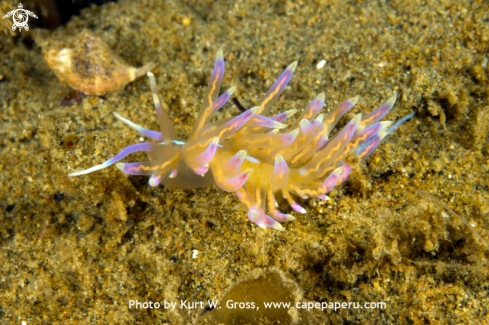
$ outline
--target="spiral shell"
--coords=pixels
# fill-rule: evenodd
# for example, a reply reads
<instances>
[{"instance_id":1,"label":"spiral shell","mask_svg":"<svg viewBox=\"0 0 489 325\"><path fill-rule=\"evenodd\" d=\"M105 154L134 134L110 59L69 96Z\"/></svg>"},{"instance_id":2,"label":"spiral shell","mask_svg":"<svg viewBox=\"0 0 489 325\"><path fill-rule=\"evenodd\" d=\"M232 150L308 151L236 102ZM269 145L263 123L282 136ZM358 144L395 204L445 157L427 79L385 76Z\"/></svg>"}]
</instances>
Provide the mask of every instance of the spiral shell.
<instances>
[{"instance_id":1,"label":"spiral shell","mask_svg":"<svg viewBox=\"0 0 489 325\"><path fill-rule=\"evenodd\" d=\"M80 37L75 38L68 46L52 47L44 51L45 60L61 81L69 85L73 88L88 94L97 95L103 95L114 90L119 89L143 75L155 66L152 62L140 68L135 68L126 64L110 50L110 49L100 38L93 35L89 32L83 32Z\"/></svg>"}]
</instances>

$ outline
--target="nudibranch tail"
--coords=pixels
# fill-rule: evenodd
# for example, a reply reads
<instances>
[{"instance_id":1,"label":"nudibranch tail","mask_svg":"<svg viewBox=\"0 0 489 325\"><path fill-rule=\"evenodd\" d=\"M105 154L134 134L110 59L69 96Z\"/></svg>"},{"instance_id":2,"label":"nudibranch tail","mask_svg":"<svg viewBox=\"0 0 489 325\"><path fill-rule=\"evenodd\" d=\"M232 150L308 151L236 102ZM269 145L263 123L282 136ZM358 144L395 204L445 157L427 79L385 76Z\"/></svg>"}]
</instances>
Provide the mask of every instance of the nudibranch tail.
<instances>
[{"instance_id":1,"label":"nudibranch tail","mask_svg":"<svg viewBox=\"0 0 489 325\"><path fill-rule=\"evenodd\" d=\"M393 124L387 129L381 131L367 142L365 143L356 150L356 153L360 158L365 159L369 157L377 147L384 138L389 134L394 131L403 123L413 117L415 113L412 113L408 115L401 118Z\"/></svg>"},{"instance_id":2,"label":"nudibranch tail","mask_svg":"<svg viewBox=\"0 0 489 325\"><path fill-rule=\"evenodd\" d=\"M294 216L279 211L275 195L281 195L294 211L305 215L306 211L299 203L298 199L318 198L329 202L328 192L348 180L353 168L345 161L348 153L355 153L360 159L366 159L389 133L393 132L403 123L413 117L414 113L403 117L394 122L381 120L394 106L398 95L393 96L375 110L363 116L358 112L343 129L331 134L341 117L358 102L359 96L344 101L327 114L320 112L325 104L325 94L321 93L305 108L298 118L287 126L284 122L296 114L299 110L293 109L269 117L265 116L288 84L297 66L297 61L288 66L273 85L260 100L258 106L243 112L238 116L211 121L213 116L231 97L237 87L232 87L219 96L219 92L223 81L225 68L223 52L220 47L215 58L214 68L205 92L203 103L189 137L185 142L178 138L159 97L154 76L151 72L147 73L149 79L159 126L159 132L146 129L114 113L116 117L144 136L157 141L159 143L140 143L129 146L104 163L79 172L68 174L74 176L91 173L116 163L116 167L128 175L149 175L149 185L153 187L162 184L167 186L196 188L209 185L212 181L224 191L235 193L247 211L248 219L262 229L270 228L283 231L281 223L295 220ZM130 154L139 151L145 151L150 161L127 163L118 162Z\"/></svg>"}]
</instances>

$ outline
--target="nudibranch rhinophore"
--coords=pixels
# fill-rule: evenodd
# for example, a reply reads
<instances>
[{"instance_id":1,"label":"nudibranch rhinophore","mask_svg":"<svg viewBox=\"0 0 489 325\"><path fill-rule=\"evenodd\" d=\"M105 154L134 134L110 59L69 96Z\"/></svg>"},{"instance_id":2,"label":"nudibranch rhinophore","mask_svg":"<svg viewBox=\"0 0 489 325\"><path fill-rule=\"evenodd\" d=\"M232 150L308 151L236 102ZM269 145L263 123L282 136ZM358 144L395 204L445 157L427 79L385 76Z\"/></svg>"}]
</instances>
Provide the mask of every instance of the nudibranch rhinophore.
<instances>
[{"instance_id":1,"label":"nudibranch rhinophore","mask_svg":"<svg viewBox=\"0 0 489 325\"><path fill-rule=\"evenodd\" d=\"M394 123L389 121L380 121L392 108L396 100L396 94L378 108L365 116L358 114L340 131L333 136L329 136L340 118L357 103L359 96L346 100L327 114L319 114L325 102L325 93L319 94L305 109L297 120L289 126L282 123L298 111L294 109L269 117L265 117L290 80L297 65L297 61L288 66L272 87L259 101L259 105L244 112L238 116L210 122L212 115L220 109L232 95L236 87L232 87L219 96L225 65L221 47L217 54L214 67L198 117L186 142L177 137L175 130L163 108L157 92L154 75L148 72L155 107L161 132L148 130L114 113L116 117L146 137L158 141L140 143L129 146L104 163L82 171L68 174L75 177L105 168L138 151L146 151L150 161L130 163L117 163L116 167L125 173L133 175L149 175L149 186L156 186L161 183L168 187L197 188L215 184L225 191L235 193L248 211L248 219L263 229L269 228L284 230L280 223L296 219L292 215L281 213L277 208L276 195L282 195L294 210L303 214L307 211L296 202L295 197L329 200L326 195L329 191L347 180L352 167L344 161L347 154L353 151L360 159L366 159L389 133L397 129L400 124L412 117L414 113L401 118Z\"/></svg>"}]
</instances>

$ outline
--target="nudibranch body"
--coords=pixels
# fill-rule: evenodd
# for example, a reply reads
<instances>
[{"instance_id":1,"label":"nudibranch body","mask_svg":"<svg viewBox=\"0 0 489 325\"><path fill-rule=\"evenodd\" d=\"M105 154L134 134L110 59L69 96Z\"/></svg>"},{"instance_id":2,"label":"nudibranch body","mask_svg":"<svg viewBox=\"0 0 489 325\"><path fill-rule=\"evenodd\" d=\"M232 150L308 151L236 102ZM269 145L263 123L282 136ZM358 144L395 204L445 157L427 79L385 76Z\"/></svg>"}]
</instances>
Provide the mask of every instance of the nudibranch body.
<instances>
[{"instance_id":1,"label":"nudibranch body","mask_svg":"<svg viewBox=\"0 0 489 325\"><path fill-rule=\"evenodd\" d=\"M297 203L295 197L329 200L326 194L332 189L348 179L351 169L344 159L349 152L354 152L360 159L366 159L386 136L414 114L407 115L394 123L380 120L390 111L396 100L395 95L374 111L364 116L357 114L343 129L333 136L329 135L340 118L357 103L358 97L347 100L327 114L319 114L325 102L325 96L322 92L311 102L296 121L290 127L283 123L298 111L294 109L269 117L265 117L293 75L297 62L290 64L271 88L260 100L259 105L244 112L238 116L210 122L212 115L222 107L233 94L235 86L218 96L224 73L224 61L222 49L218 50L215 66L206 91L203 103L190 135L186 141L179 139L159 99L153 74L148 72L156 111L161 132L148 130L127 120L115 113L116 117L123 121L143 135L158 141L131 145L106 162L83 171L69 174L75 176L90 173L116 163L117 168L130 175L149 175L149 186L156 186L161 183L168 187L197 188L214 183L225 191L235 193L248 211L248 219L262 228L284 229L280 223L293 220L293 215L281 213L277 208L276 195L282 195L291 207L299 213L306 213L305 209ZM146 151L150 161L130 163L117 163L126 156L137 151Z\"/></svg>"}]
</instances>

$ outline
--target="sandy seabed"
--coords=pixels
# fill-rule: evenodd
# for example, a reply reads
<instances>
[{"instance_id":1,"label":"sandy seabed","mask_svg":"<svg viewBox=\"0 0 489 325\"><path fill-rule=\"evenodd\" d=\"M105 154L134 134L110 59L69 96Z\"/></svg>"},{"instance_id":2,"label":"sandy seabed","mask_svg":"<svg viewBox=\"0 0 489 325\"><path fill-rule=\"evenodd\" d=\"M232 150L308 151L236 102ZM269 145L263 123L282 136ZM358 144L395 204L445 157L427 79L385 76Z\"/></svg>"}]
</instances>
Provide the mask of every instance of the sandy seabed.
<instances>
[{"instance_id":1,"label":"sandy seabed","mask_svg":"<svg viewBox=\"0 0 489 325\"><path fill-rule=\"evenodd\" d=\"M0 21L0 324L7 324L236 324L488 324L489 314L489 177L489 85L489 4L485 1L195 1L122 1L88 9L54 32L33 27L21 34L11 32L11 21ZM282 204L282 209L297 219L284 225L286 232L263 231L250 222L237 197L214 186L198 189L149 188L146 177L128 176L113 167L72 179L66 174L102 163L126 146L140 141L138 134L113 117L112 111L148 128L157 128L149 84L146 76L105 96L82 96L60 81L44 61L43 49L62 43L87 30L103 39L114 52L130 65L140 66L153 60L159 91L180 136L186 138L195 120L218 47L223 46L226 65L223 89L238 85L235 95L243 106L252 108L290 62L300 60L295 75L273 110L302 109L320 92L326 92L325 111L358 94L362 100L339 122L341 127L357 113L368 113L397 92L400 99L386 119L393 120L416 111L416 116L387 137L352 180L331 192L329 204L315 199L300 202L309 212L300 216ZM230 102L223 108L220 117L236 115L239 109ZM18 5L12 1L0 2L0 17ZM267 302L291 302L291 306L264 307ZM378 308L367 308L366 303L376 303ZM336 302L351 308L334 308ZM142 154L129 159L139 162Z\"/></svg>"}]
</instances>

